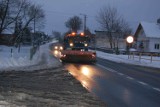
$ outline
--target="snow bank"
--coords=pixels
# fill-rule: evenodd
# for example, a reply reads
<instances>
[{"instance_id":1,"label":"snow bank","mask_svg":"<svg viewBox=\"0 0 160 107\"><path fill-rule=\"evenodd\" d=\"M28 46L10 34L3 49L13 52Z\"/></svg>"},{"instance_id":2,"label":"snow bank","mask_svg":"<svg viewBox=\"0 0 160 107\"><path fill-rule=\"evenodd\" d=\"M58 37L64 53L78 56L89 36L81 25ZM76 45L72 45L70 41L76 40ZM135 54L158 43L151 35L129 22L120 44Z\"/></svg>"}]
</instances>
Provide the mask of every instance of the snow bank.
<instances>
[{"instance_id":1,"label":"snow bank","mask_svg":"<svg viewBox=\"0 0 160 107\"><path fill-rule=\"evenodd\" d=\"M44 69L56 67L60 66L61 64L50 52L49 47L50 43L47 43L47 44L40 46L40 47L37 51L35 55L33 57L31 61L30 58L30 51L32 47L27 46L25 47L21 47L21 49L19 53L18 54L18 49L14 47L0 46L0 70L31 70ZM12 53L11 55L11 51L12 49Z\"/></svg>"}]
</instances>

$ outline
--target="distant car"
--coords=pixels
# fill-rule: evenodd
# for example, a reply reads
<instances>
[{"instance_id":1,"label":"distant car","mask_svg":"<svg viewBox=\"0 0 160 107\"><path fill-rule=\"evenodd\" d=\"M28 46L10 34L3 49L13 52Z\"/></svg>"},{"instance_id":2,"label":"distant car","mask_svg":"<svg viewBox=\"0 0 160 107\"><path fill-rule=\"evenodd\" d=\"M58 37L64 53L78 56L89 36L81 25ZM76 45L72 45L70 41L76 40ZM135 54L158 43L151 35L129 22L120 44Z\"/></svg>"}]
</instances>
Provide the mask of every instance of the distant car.
<instances>
[{"instance_id":1,"label":"distant car","mask_svg":"<svg viewBox=\"0 0 160 107\"><path fill-rule=\"evenodd\" d=\"M50 48L52 52L53 55L57 57L60 57L61 55L61 51L64 49L62 44L58 43L52 43L50 46Z\"/></svg>"},{"instance_id":2,"label":"distant car","mask_svg":"<svg viewBox=\"0 0 160 107\"><path fill-rule=\"evenodd\" d=\"M59 51L63 50L63 46L61 45L55 45L54 47L53 45L53 50L58 50Z\"/></svg>"},{"instance_id":3,"label":"distant car","mask_svg":"<svg viewBox=\"0 0 160 107\"><path fill-rule=\"evenodd\" d=\"M62 44L58 43L52 43L50 46L50 48L53 52L53 50L57 50L60 51L64 49Z\"/></svg>"}]
</instances>

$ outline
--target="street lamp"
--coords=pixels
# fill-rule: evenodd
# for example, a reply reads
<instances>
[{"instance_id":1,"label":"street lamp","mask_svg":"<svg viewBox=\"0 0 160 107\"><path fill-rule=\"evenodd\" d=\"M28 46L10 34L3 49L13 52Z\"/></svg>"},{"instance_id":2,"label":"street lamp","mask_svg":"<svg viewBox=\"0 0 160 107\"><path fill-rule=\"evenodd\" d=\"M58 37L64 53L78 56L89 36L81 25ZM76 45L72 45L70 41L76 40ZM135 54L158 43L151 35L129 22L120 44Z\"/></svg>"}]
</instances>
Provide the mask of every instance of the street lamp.
<instances>
[{"instance_id":1,"label":"street lamp","mask_svg":"<svg viewBox=\"0 0 160 107\"><path fill-rule=\"evenodd\" d=\"M133 43L134 40L133 36L129 36L125 39L128 41L126 42L130 44Z\"/></svg>"},{"instance_id":2,"label":"street lamp","mask_svg":"<svg viewBox=\"0 0 160 107\"><path fill-rule=\"evenodd\" d=\"M126 39L126 40L129 45L127 49L127 52L131 52L130 51L131 44L135 41L134 40L133 36L128 36Z\"/></svg>"}]
</instances>

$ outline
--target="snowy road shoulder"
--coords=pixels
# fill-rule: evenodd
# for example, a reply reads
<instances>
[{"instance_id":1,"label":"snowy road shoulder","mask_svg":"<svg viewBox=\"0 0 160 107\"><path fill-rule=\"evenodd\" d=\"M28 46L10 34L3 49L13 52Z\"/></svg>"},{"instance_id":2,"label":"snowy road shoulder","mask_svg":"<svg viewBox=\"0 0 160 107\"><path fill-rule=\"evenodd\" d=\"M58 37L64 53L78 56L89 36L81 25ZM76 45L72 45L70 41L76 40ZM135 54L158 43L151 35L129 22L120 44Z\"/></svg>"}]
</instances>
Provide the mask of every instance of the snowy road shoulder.
<instances>
[{"instance_id":1,"label":"snowy road shoulder","mask_svg":"<svg viewBox=\"0 0 160 107\"><path fill-rule=\"evenodd\" d=\"M21 72L17 71L13 72L11 71L0 73L0 107L2 106L9 107L106 107L106 105L96 97L94 96L90 93L83 87L82 86L80 82L78 81L71 75L67 71L62 68L53 68L55 69L35 70L37 71L27 72Z\"/></svg>"},{"instance_id":2,"label":"snowy road shoulder","mask_svg":"<svg viewBox=\"0 0 160 107\"><path fill-rule=\"evenodd\" d=\"M100 51L96 51L98 57L104 59L105 59L116 62L120 63L124 63L136 65L144 66L151 67L160 68L160 61L156 61L151 62L148 60L141 60L140 62L138 58L136 59L137 58L133 59L128 59L128 55L118 55L106 53ZM154 57L155 59L159 59L160 60L160 57ZM149 56L144 56L147 57L151 57Z\"/></svg>"}]
</instances>

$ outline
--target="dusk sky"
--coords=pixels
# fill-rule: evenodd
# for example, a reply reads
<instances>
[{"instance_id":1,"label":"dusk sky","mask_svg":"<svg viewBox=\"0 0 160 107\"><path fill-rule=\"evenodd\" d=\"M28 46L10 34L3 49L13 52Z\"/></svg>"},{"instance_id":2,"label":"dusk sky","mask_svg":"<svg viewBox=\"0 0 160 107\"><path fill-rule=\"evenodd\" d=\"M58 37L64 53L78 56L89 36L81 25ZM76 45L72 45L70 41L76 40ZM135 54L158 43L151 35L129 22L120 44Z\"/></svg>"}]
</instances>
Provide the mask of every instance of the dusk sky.
<instances>
[{"instance_id":1,"label":"dusk sky","mask_svg":"<svg viewBox=\"0 0 160 107\"><path fill-rule=\"evenodd\" d=\"M76 15L82 18L83 20L83 16L79 14L86 14L87 16L87 26L94 34L94 30L99 30L99 25L96 20L96 16L101 8L109 5L112 7L117 8L119 14L123 16L124 19L128 22L130 26L133 30L133 34L139 22L142 21L152 22L156 22L157 19L160 18L160 0L32 0L32 2L40 4L45 11L46 17L46 22L44 31L49 34L51 34L51 30L52 31L66 32L67 30L64 23L71 17L75 16Z\"/></svg>"}]
</instances>

